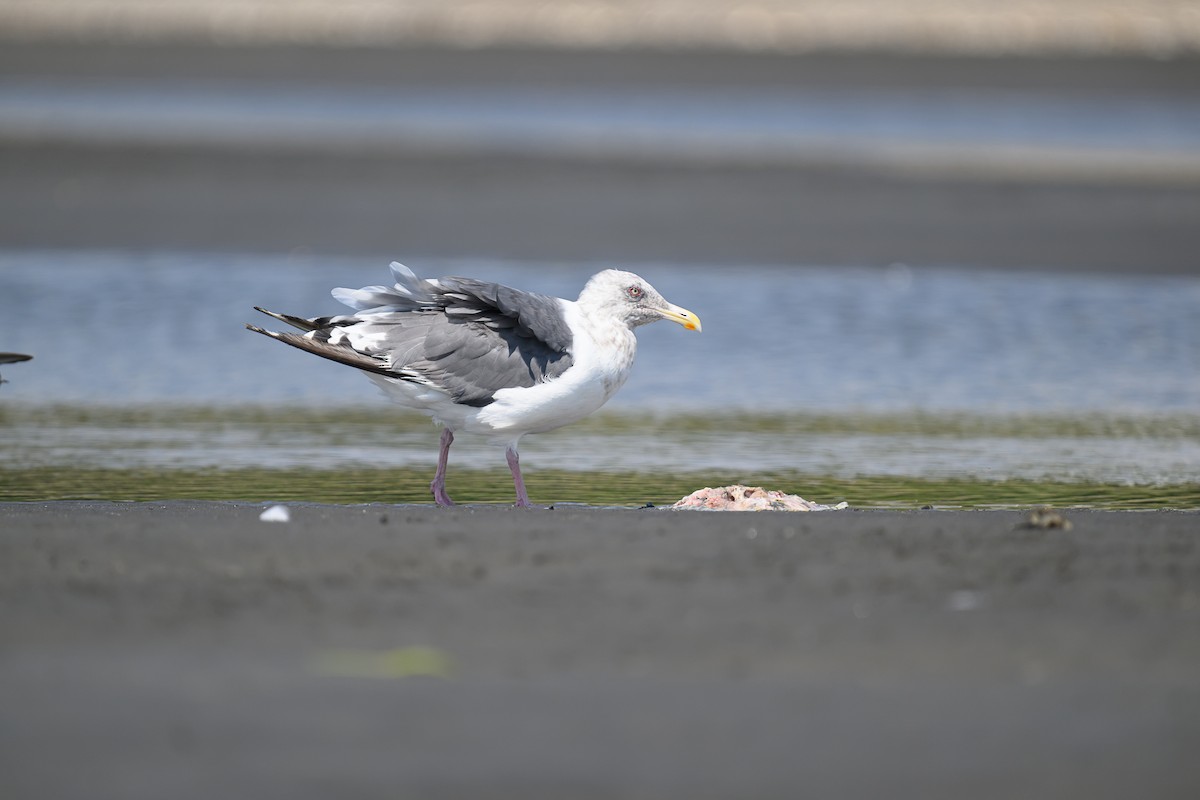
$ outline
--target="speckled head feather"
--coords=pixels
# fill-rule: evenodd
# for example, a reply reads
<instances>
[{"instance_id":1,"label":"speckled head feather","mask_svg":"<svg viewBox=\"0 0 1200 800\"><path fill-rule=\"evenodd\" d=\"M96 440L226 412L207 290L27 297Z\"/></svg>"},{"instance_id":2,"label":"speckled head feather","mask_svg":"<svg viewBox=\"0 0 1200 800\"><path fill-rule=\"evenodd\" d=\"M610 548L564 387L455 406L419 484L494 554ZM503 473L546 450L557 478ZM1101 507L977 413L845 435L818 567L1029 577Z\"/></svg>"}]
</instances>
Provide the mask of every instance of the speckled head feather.
<instances>
[{"instance_id":1,"label":"speckled head feather","mask_svg":"<svg viewBox=\"0 0 1200 800\"><path fill-rule=\"evenodd\" d=\"M604 313L624 321L631 329L663 319L677 322L690 330L701 330L699 318L693 313L670 303L647 281L634 273L613 269L596 273L588 282L580 294L578 302L588 314Z\"/></svg>"}]
</instances>

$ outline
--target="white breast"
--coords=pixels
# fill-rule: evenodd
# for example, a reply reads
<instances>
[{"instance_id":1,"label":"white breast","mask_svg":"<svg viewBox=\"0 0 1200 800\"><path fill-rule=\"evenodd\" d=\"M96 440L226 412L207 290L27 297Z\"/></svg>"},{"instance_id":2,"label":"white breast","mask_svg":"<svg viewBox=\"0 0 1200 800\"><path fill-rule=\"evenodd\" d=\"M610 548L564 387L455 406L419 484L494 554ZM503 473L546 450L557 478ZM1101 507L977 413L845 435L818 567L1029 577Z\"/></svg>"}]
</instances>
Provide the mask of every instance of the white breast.
<instances>
[{"instance_id":1,"label":"white breast","mask_svg":"<svg viewBox=\"0 0 1200 800\"><path fill-rule=\"evenodd\" d=\"M600 408L627 380L636 352L636 338L627 325L607 317L587 317L574 301L560 300L566 319L573 331L572 366L559 378L527 388L504 389L495 394L495 402L479 410L472 420L467 420L463 429L472 432L488 434L492 440L504 443L514 442L523 434L549 431L583 418Z\"/></svg>"}]
</instances>

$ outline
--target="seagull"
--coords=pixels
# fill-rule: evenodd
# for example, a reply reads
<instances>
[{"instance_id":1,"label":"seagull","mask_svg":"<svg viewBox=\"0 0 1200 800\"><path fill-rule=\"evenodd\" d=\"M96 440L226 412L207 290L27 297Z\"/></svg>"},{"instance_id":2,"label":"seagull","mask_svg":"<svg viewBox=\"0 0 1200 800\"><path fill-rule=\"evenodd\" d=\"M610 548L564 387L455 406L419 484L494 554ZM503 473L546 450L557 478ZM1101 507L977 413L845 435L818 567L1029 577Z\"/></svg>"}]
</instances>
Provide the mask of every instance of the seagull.
<instances>
[{"instance_id":1,"label":"seagull","mask_svg":"<svg viewBox=\"0 0 1200 800\"><path fill-rule=\"evenodd\" d=\"M390 266L395 285L332 289L333 297L357 313L311 319L273 312L258 306L254 309L304 332L273 332L247 323L246 328L319 356L359 369L397 403L429 415L442 428L438 461L430 490L438 506L454 505L445 488L448 453L456 432L485 435L490 443L504 446L516 493L516 507L531 507L519 466L518 443L525 434L546 432L584 418L601 407L627 381L636 351L635 328L664 318L690 330L701 331L699 316L667 301L646 280L631 272L609 269L592 276L574 301L514 289L500 284L453 276L424 280L407 267L394 261Z\"/></svg>"}]
</instances>

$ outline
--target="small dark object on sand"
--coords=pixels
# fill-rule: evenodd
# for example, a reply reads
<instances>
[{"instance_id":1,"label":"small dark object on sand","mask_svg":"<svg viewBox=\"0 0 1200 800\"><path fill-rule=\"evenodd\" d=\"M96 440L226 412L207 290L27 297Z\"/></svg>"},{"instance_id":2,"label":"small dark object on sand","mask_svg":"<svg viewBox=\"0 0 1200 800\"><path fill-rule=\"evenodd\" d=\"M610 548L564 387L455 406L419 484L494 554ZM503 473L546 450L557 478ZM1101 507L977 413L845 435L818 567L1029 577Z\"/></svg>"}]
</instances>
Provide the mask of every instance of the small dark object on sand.
<instances>
[{"instance_id":1,"label":"small dark object on sand","mask_svg":"<svg viewBox=\"0 0 1200 800\"><path fill-rule=\"evenodd\" d=\"M1071 521L1049 507L1038 507L1029 512L1024 522L1017 527L1023 528L1072 530L1073 525Z\"/></svg>"}]
</instances>

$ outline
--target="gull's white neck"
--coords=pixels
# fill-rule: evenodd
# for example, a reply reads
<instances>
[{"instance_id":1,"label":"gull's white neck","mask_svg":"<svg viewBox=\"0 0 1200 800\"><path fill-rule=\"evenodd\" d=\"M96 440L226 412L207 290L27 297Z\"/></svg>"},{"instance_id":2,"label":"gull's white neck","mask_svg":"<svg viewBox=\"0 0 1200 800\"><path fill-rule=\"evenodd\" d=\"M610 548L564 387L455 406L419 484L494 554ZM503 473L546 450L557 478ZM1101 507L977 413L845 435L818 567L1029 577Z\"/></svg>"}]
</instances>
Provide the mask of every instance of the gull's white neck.
<instances>
[{"instance_id":1,"label":"gull's white neck","mask_svg":"<svg viewBox=\"0 0 1200 800\"><path fill-rule=\"evenodd\" d=\"M524 434L548 431L583 418L600 408L624 383L629 375L636 351L636 338L625 322L600 309L589 309L586 303L560 300L564 315L573 332L571 348L572 364L560 377L528 388L504 389L497 392L493 403L472 413L459 428L473 432L489 433L494 442L512 445Z\"/></svg>"},{"instance_id":2,"label":"gull's white neck","mask_svg":"<svg viewBox=\"0 0 1200 800\"><path fill-rule=\"evenodd\" d=\"M622 386L628 377L636 354L636 337L625 321L615 316L602 306L597 308L583 300L575 302L563 301L564 309L574 331L572 347L573 365L589 375L602 378L606 400Z\"/></svg>"}]
</instances>

